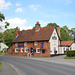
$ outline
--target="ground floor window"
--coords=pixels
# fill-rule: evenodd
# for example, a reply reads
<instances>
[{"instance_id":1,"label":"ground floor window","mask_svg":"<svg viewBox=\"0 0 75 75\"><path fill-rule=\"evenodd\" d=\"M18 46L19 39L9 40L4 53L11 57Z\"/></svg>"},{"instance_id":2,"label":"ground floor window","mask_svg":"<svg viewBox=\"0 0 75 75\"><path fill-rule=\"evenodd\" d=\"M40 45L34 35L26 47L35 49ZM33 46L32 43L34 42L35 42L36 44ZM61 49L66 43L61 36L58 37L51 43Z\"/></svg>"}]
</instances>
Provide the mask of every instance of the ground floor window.
<instances>
[{"instance_id":1,"label":"ground floor window","mask_svg":"<svg viewBox=\"0 0 75 75\"><path fill-rule=\"evenodd\" d=\"M42 49L42 53L45 53L45 49Z\"/></svg>"},{"instance_id":2,"label":"ground floor window","mask_svg":"<svg viewBox=\"0 0 75 75\"><path fill-rule=\"evenodd\" d=\"M28 48L25 48L25 52L28 53Z\"/></svg>"},{"instance_id":3,"label":"ground floor window","mask_svg":"<svg viewBox=\"0 0 75 75\"><path fill-rule=\"evenodd\" d=\"M21 48L21 53L23 53L23 48Z\"/></svg>"},{"instance_id":4,"label":"ground floor window","mask_svg":"<svg viewBox=\"0 0 75 75\"><path fill-rule=\"evenodd\" d=\"M18 48L15 48L15 52L18 53Z\"/></svg>"},{"instance_id":5,"label":"ground floor window","mask_svg":"<svg viewBox=\"0 0 75 75\"><path fill-rule=\"evenodd\" d=\"M36 51L36 53L40 53L40 48L37 48Z\"/></svg>"}]
</instances>

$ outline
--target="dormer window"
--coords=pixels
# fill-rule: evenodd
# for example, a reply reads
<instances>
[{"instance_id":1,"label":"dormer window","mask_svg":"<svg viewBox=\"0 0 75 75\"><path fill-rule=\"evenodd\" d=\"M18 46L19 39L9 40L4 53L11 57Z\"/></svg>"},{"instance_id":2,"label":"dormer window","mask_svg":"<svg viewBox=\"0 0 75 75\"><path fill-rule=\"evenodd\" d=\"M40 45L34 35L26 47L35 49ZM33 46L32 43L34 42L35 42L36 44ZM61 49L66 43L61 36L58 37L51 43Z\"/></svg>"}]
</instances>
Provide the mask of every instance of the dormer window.
<instances>
[{"instance_id":1,"label":"dormer window","mask_svg":"<svg viewBox=\"0 0 75 75\"><path fill-rule=\"evenodd\" d=\"M34 45L37 46L38 42L34 42Z\"/></svg>"},{"instance_id":2,"label":"dormer window","mask_svg":"<svg viewBox=\"0 0 75 75\"><path fill-rule=\"evenodd\" d=\"M53 40L57 40L57 37L53 36L52 38Z\"/></svg>"},{"instance_id":3,"label":"dormer window","mask_svg":"<svg viewBox=\"0 0 75 75\"><path fill-rule=\"evenodd\" d=\"M27 46L27 42L25 42L24 45Z\"/></svg>"}]
</instances>

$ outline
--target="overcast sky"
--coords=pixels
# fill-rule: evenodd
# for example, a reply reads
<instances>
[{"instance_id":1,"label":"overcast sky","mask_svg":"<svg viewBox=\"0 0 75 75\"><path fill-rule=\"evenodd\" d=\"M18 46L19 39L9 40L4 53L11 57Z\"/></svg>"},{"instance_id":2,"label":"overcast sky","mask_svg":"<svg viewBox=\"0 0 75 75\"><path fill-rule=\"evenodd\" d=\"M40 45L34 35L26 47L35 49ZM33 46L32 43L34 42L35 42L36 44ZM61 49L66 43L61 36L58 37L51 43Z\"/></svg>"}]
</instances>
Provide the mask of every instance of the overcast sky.
<instances>
[{"instance_id":1,"label":"overcast sky","mask_svg":"<svg viewBox=\"0 0 75 75\"><path fill-rule=\"evenodd\" d=\"M38 21L39 21L42 27L47 25L47 24L51 22L52 23L57 23L60 27L64 27L62 26L66 25L70 28L75 28L75 0L0 0L0 12L3 13L6 19L6 22L7 20L10 24L11 25L7 28L15 28L16 26L20 27L21 31L23 29L27 30L25 29L30 29L36 25L34 24Z\"/></svg>"}]
</instances>

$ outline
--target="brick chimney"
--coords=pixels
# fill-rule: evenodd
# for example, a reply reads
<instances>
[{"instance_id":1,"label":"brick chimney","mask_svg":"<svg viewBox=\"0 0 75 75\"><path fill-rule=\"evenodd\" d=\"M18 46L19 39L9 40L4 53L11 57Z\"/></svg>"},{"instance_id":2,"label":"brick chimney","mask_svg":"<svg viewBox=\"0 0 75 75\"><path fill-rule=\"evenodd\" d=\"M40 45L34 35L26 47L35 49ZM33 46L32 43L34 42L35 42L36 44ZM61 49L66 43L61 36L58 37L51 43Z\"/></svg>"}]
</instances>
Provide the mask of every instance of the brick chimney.
<instances>
[{"instance_id":1,"label":"brick chimney","mask_svg":"<svg viewBox=\"0 0 75 75\"><path fill-rule=\"evenodd\" d=\"M40 29L40 25L38 21L35 25L35 32L38 32Z\"/></svg>"},{"instance_id":2,"label":"brick chimney","mask_svg":"<svg viewBox=\"0 0 75 75\"><path fill-rule=\"evenodd\" d=\"M57 27L57 31L60 38L61 37L60 32L60 27Z\"/></svg>"},{"instance_id":3,"label":"brick chimney","mask_svg":"<svg viewBox=\"0 0 75 75\"><path fill-rule=\"evenodd\" d=\"M18 36L18 27L16 27L16 36Z\"/></svg>"}]
</instances>

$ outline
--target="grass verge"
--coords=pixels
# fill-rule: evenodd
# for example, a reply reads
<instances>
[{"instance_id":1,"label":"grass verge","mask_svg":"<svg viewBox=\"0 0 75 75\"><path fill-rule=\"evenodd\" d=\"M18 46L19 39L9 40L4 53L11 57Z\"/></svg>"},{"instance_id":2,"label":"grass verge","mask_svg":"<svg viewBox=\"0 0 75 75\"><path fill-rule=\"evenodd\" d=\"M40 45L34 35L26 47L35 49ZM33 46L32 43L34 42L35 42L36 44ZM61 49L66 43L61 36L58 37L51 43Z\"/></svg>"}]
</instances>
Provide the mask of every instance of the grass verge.
<instances>
[{"instance_id":1,"label":"grass verge","mask_svg":"<svg viewBox=\"0 0 75 75\"><path fill-rule=\"evenodd\" d=\"M0 72L2 68L1 64L2 66L2 63L0 62Z\"/></svg>"},{"instance_id":2,"label":"grass verge","mask_svg":"<svg viewBox=\"0 0 75 75\"><path fill-rule=\"evenodd\" d=\"M68 56L64 57L64 59L75 59L75 57L66 57Z\"/></svg>"},{"instance_id":3,"label":"grass verge","mask_svg":"<svg viewBox=\"0 0 75 75\"><path fill-rule=\"evenodd\" d=\"M0 51L0 55L3 55L5 53L1 52Z\"/></svg>"}]
</instances>

